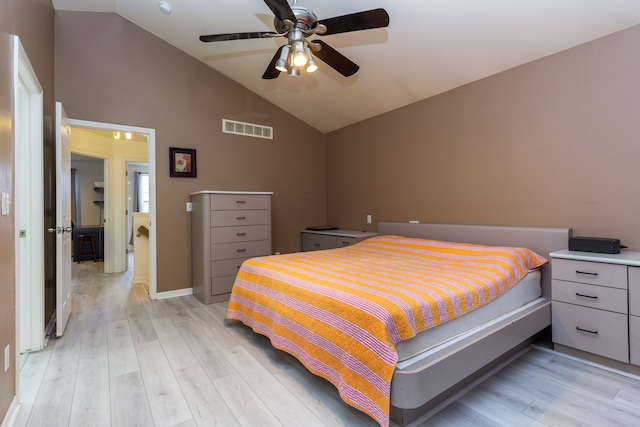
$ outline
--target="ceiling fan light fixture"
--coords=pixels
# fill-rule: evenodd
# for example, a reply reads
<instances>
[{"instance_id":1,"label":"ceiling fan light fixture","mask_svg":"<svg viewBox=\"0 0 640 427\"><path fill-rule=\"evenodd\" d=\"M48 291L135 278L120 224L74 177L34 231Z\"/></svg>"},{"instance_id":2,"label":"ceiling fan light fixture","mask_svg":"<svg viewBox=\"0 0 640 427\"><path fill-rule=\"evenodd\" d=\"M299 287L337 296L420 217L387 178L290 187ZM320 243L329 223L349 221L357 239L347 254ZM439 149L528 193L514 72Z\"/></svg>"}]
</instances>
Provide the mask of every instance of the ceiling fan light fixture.
<instances>
[{"instance_id":1,"label":"ceiling fan light fixture","mask_svg":"<svg viewBox=\"0 0 640 427\"><path fill-rule=\"evenodd\" d=\"M300 71L299 67L295 66L291 66L288 70L288 75L291 76L298 76L300 75Z\"/></svg>"},{"instance_id":2,"label":"ceiling fan light fixture","mask_svg":"<svg viewBox=\"0 0 640 427\"><path fill-rule=\"evenodd\" d=\"M311 73L317 71L318 67L317 63L314 58L310 48L307 45L305 48L305 53L308 58L308 60L306 68L306 72Z\"/></svg>"},{"instance_id":3,"label":"ceiling fan light fixture","mask_svg":"<svg viewBox=\"0 0 640 427\"><path fill-rule=\"evenodd\" d=\"M288 59L290 50L290 46L288 45L284 45L279 58L276 62L275 67L278 71L283 72L287 72L288 70Z\"/></svg>"},{"instance_id":4,"label":"ceiling fan light fixture","mask_svg":"<svg viewBox=\"0 0 640 427\"><path fill-rule=\"evenodd\" d=\"M308 60L307 56L305 53L305 48L304 43L300 41L293 42L293 65L299 67L303 67L307 64Z\"/></svg>"}]
</instances>

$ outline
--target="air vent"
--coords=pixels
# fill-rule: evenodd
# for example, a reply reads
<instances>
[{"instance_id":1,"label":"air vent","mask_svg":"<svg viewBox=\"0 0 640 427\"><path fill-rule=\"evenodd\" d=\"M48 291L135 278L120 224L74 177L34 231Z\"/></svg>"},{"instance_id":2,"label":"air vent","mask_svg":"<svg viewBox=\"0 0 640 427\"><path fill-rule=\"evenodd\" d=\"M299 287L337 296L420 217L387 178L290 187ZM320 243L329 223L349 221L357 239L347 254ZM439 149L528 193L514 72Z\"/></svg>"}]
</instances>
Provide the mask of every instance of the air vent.
<instances>
[{"instance_id":1,"label":"air vent","mask_svg":"<svg viewBox=\"0 0 640 427\"><path fill-rule=\"evenodd\" d=\"M273 128L268 126L264 126L256 124L248 123L225 119L223 119L223 132L226 133L255 137L267 139L273 139Z\"/></svg>"}]
</instances>

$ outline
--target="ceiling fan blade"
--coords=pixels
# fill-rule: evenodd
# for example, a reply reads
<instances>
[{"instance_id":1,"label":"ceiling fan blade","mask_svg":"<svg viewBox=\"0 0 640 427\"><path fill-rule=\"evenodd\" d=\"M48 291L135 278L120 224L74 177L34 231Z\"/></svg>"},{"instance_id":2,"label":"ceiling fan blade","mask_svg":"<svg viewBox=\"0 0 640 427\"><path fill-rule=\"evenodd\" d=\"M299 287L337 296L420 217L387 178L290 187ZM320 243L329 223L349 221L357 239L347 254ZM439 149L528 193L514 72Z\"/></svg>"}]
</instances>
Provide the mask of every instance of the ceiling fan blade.
<instances>
[{"instance_id":1,"label":"ceiling fan blade","mask_svg":"<svg viewBox=\"0 0 640 427\"><path fill-rule=\"evenodd\" d=\"M319 21L319 24L323 24L327 27L327 31L321 35L323 36L335 34L362 30L386 27L389 25L389 15L383 8L375 9L326 19Z\"/></svg>"},{"instance_id":2,"label":"ceiling fan blade","mask_svg":"<svg viewBox=\"0 0 640 427\"><path fill-rule=\"evenodd\" d=\"M298 21L290 6L286 0L264 0L271 10L277 19L278 19L282 22L285 22L285 20L289 20L294 23Z\"/></svg>"},{"instance_id":3,"label":"ceiling fan blade","mask_svg":"<svg viewBox=\"0 0 640 427\"><path fill-rule=\"evenodd\" d=\"M344 76L348 77L354 74L359 70L359 66L321 40L315 40L312 42L320 45L320 49L314 52L314 56L333 68Z\"/></svg>"},{"instance_id":4,"label":"ceiling fan blade","mask_svg":"<svg viewBox=\"0 0 640 427\"><path fill-rule=\"evenodd\" d=\"M267 68L264 73L262 77L262 79L274 79L278 77L280 73L280 71L275 68L275 65L280 56L282 51L284 47L284 45L283 44L276 52Z\"/></svg>"},{"instance_id":5,"label":"ceiling fan blade","mask_svg":"<svg viewBox=\"0 0 640 427\"><path fill-rule=\"evenodd\" d=\"M216 42L232 40L250 39L254 39L267 37L273 35L277 35L277 33L271 32L245 32L243 33L230 33L224 34L202 35L198 38L203 42Z\"/></svg>"}]
</instances>

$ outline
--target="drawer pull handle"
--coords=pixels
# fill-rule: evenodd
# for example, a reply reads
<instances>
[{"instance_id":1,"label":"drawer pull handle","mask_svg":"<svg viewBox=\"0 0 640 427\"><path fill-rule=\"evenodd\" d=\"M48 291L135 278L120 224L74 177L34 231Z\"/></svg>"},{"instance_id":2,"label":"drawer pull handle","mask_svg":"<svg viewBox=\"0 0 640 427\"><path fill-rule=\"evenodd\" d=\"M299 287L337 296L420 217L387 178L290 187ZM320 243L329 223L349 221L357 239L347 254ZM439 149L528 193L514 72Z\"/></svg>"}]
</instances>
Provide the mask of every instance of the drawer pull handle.
<instances>
[{"instance_id":1,"label":"drawer pull handle","mask_svg":"<svg viewBox=\"0 0 640 427\"><path fill-rule=\"evenodd\" d=\"M576 296L581 297L597 300L598 298L598 296L594 296L583 294L576 292Z\"/></svg>"},{"instance_id":2,"label":"drawer pull handle","mask_svg":"<svg viewBox=\"0 0 640 427\"><path fill-rule=\"evenodd\" d=\"M239 237L243 237L246 236L246 233L242 232L243 233L239 233L235 234Z\"/></svg>"},{"instance_id":3,"label":"drawer pull handle","mask_svg":"<svg viewBox=\"0 0 640 427\"><path fill-rule=\"evenodd\" d=\"M599 274L596 272L587 272L576 270L576 273L579 274L587 275L592 276L596 276Z\"/></svg>"},{"instance_id":4,"label":"drawer pull handle","mask_svg":"<svg viewBox=\"0 0 640 427\"><path fill-rule=\"evenodd\" d=\"M243 216L238 216L240 217L236 217L236 220L244 220L247 218Z\"/></svg>"},{"instance_id":5,"label":"drawer pull handle","mask_svg":"<svg viewBox=\"0 0 640 427\"><path fill-rule=\"evenodd\" d=\"M576 327L577 330L581 332L584 332L589 334L596 335L598 334L598 330L594 331L578 327Z\"/></svg>"},{"instance_id":6,"label":"drawer pull handle","mask_svg":"<svg viewBox=\"0 0 640 427\"><path fill-rule=\"evenodd\" d=\"M246 201L244 200L237 200L236 203L239 204L246 204Z\"/></svg>"},{"instance_id":7,"label":"drawer pull handle","mask_svg":"<svg viewBox=\"0 0 640 427\"><path fill-rule=\"evenodd\" d=\"M317 247L322 246L318 243L315 243L314 246Z\"/></svg>"},{"instance_id":8,"label":"drawer pull handle","mask_svg":"<svg viewBox=\"0 0 640 427\"><path fill-rule=\"evenodd\" d=\"M344 245L348 245L351 243L348 241L343 241L342 244Z\"/></svg>"},{"instance_id":9,"label":"drawer pull handle","mask_svg":"<svg viewBox=\"0 0 640 427\"><path fill-rule=\"evenodd\" d=\"M237 249L237 253L244 253L248 250L245 249Z\"/></svg>"}]
</instances>

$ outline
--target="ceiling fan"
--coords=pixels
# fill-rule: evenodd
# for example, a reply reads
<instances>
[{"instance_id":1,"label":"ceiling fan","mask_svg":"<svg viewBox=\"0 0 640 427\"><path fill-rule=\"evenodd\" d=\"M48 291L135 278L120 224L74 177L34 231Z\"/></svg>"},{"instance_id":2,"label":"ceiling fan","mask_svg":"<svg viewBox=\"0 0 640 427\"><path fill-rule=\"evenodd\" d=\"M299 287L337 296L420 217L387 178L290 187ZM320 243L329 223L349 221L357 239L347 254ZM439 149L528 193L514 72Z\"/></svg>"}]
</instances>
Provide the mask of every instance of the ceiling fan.
<instances>
[{"instance_id":1,"label":"ceiling fan","mask_svg":"<svg viewBox=\"0 0 640 427\"><path fill-rule=\"evenodd\" d=\"M329 35L385 27L389 26L389 14L381 8L319 20L312 10L298 5L296 0L290 6L286 0L264 0L275 16L274 21L275 32L251 32L203 35L198 38L203 42L216 42L232 40L263 38L287 37L288 42L278 49L262 77L264 79L273 79L278 77L281 72L286 72L290 75L299 75L302 68L308 72L315 72L318 67L314 58L318 58L346 77L353 75L358 71L359 66L321 40L308 40L307 37L314 35L325 36Z\"/></svg>"}]
</instances>

